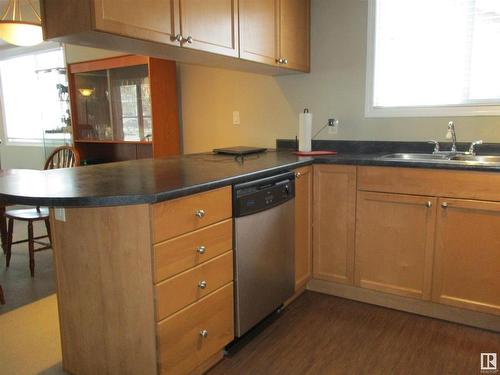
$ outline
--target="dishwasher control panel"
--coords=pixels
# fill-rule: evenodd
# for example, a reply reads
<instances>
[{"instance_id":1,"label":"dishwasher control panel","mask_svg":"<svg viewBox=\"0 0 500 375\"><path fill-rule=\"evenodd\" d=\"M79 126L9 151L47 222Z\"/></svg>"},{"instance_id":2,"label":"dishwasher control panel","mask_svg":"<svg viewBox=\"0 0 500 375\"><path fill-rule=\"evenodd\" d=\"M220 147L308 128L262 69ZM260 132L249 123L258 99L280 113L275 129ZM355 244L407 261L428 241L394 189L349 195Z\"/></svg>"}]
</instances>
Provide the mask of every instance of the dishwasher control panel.
<instances>
[{"instance_id":1,"label":"dishwasher control panel","mask_svg":"<svg viewBox=\"0 0 500 375\"><path fill-rule=\"evenodd\" d=\"M291 171L287 173L234 186L233 197L234 216L237 217L252 214L281 204L295 197L294 175Z\"/></svg>"}]
</instances>

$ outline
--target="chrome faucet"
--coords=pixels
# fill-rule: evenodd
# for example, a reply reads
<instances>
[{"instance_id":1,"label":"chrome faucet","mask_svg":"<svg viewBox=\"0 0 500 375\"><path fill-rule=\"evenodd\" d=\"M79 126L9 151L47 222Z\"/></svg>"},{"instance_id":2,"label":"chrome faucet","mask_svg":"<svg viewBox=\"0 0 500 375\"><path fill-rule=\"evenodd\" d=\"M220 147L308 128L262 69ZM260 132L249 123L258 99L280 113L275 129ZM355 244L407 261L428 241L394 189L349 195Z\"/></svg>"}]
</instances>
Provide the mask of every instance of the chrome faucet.
<instances>
[{"instance_id":1,"label":"chrome faucet","mask_svg":"<svg viewBox=\"0 0 500 375\"><path fill-rule=\"evenodd\" d=\"M434 140L429 140L427 143L434 145L433 155L434 154L438 154L440 151L440 145L438 141Z\"/></svg>"},{"instance_id":2,"label":"chrome faucet","mask_svg":"<svg viewBox=\"0 0 500 375\"><path fill-rule=\"evenodd\" d=\"M457 152L456 141L456 134L455 125L453 121L450 121L448 124L448 129L447 138L449 139L451 135L452 142L451 153L455 153Z\"/></svg>"},{"instance_id":3,"label":"chrome faucet","mask_svg":"<svg viewBox=\"0 0 500 375\"><path fill-rule=\"evenodd\" d=\"M478 140L471 143L470 148L469 146L468 154L473 155L473 156L476 155L475 147L478 145L484 144L482 140Z\"/></svg>"}]
</instances>

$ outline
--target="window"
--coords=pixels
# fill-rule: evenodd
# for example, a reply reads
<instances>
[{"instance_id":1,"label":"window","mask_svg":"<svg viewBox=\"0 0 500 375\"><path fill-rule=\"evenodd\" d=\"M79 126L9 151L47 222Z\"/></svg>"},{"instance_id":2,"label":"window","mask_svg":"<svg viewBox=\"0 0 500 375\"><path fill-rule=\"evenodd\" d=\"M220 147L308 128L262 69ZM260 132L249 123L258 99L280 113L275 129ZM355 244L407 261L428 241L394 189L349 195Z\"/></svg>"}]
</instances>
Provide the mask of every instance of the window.
<instances>
[{"instance_id":1,"label":"window","mask_svg":"<svg viewBox=\"0 0 500 375\"><path fill-rule=\"evenodd\" d=\"M370 0L368 27L368 41L366 113L367 117L415 116L486 115L500 115L500 107L500 0Z\"/></svg>"},{"instance_id":2,"label":"window","mask_svg":"<svg viewBox=\"0 0 500 375\"><path fill-rule=\"evenodd\" d=\"M9 143L41 143L44 138L53 138L69 125L68 89L67 78L62 48L58 48L14 57L0 61L0 75L2 91L3 118L5 135Z\"/></svg>"}]
</instances>

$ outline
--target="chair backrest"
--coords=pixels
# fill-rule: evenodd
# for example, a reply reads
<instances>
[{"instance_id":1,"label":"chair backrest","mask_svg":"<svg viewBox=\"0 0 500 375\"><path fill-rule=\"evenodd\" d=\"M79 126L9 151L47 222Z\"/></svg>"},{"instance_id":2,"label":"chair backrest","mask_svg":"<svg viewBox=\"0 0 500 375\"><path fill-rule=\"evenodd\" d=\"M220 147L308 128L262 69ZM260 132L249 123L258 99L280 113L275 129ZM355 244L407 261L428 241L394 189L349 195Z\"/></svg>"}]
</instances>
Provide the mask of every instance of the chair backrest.
<instances>
[{"instance_id":1,"label":"chair backrest","mask_svg":"<svg viewBox=\"0 0 500 375\"><path fill-rule=\"evenodd\" d=\"M70 146L63 146L55 149L52 153L47 159L44 168L45 170L49 169L66 168L74 167L80 165L80 157L78 151L74 147Z\"/></svg>"}]
</instances>

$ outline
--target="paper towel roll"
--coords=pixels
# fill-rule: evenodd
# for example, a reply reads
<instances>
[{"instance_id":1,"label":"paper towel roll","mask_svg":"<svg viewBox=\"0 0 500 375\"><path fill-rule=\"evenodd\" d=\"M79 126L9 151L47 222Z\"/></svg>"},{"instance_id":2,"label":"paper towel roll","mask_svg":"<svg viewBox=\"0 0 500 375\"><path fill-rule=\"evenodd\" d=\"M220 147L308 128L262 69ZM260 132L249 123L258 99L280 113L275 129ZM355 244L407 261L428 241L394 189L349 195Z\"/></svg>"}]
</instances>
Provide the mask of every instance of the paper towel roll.
<instances>
[{"instance_id":1,"label":"paper towel roll","mask_svg":"<svg viewBox=\"0 0 500 375\"><path fill-rule=\"evenodd\" d=\"M305 108L304 112L299 114L299 151L306 152L311 152L312 123L312 114Z\"/></svg>"}]
</instances>

